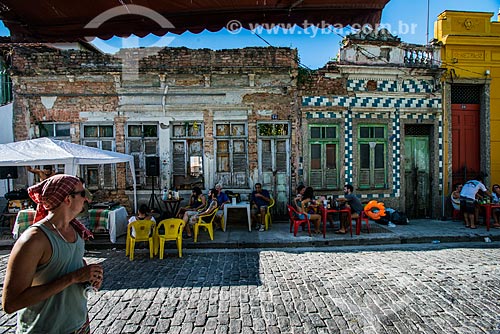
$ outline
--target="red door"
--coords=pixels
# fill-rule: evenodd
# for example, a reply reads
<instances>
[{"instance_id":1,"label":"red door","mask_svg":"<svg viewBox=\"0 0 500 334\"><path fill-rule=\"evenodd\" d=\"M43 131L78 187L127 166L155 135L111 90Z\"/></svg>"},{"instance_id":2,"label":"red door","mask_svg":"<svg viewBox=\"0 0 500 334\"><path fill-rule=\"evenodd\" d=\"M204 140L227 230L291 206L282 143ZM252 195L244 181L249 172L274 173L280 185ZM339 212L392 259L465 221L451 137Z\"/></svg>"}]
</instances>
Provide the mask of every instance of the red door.
<instances>
[{"instance_id":1,"label":"red door","mask_svg":"<svg viewBox=\"0 0 500 334\"><path fill-rule=\"evenodd\" d=\"M480 104L451 104L452 114L452 171L453 183L464 182L472 177L476 177L480 171L480 143L479 138L480 108Z\"/></svg>"}]
</instances>

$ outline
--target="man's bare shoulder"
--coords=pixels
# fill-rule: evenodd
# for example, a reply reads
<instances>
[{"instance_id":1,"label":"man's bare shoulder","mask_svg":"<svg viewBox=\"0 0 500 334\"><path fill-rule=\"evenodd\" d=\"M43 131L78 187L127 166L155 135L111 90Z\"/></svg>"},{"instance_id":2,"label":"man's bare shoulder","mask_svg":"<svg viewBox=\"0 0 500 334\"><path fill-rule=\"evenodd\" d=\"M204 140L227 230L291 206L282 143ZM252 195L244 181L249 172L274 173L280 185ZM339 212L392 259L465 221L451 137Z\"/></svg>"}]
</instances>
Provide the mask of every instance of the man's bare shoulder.
<instances>
[{"instance_id":1,"label":"man's bare shoulder","mask_svg":"<svg viewBox=\"0 0 500 334\"><path fill-rule=\"evenodd\" d=\"M21 253L24 255L29 255L37 257L43 257L47 250L50 250L51 247L48 239L44 232L38 227L31 227L26 230L16 242L12 251L14 253Z\"/></svg>"}]
</instances>

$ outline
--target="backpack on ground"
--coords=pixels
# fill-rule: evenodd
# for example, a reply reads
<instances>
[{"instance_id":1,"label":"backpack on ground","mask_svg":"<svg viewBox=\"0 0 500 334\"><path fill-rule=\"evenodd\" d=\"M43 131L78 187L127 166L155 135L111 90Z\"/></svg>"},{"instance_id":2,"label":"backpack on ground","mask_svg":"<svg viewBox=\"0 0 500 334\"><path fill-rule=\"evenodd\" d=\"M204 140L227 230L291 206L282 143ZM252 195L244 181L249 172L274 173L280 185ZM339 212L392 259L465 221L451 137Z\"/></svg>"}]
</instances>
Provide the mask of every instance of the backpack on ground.
<instances>
[{"instance_id":1,"label":"backpack on ground","mask_svg":"<svg viewBox=\"0 0 500 334\"><path fill-rule=\"evenodd\" d=\"M409 223L409 221L405 213L403 212L398 211L391 208L386 208L386 216L381 216L379 220L376 220L377 224L388 225L390 221L392 223L398 225L405 225Z\"/></svg>"},{"instance_id":2,"label":"backpack on ground","mask_svg":"<svg viewBox=\"0 0 500 334\"><path fill-rule=\"evenodd\" d=\"M405 225L409 223L409 221L406 214L403 212L397 211L397 210L393 212L391 216L391 222L397 225Z\"/></svg>"}]
</instances>

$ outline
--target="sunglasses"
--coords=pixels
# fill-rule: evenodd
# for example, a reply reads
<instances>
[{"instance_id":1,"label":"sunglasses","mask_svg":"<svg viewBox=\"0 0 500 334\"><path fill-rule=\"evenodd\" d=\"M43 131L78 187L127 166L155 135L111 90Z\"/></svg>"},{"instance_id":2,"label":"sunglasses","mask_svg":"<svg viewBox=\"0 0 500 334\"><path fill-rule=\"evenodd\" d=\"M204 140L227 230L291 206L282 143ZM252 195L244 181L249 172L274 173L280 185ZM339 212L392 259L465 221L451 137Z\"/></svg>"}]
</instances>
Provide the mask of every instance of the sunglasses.
<instances>
[{"instance_id":1,"label":"sunglasses","mask_svg":"<svg viewBox=\"0 0 500 334\"><path fill-rule=\"evenodd\" d=\"M82 191L73 192L68 195L80 195L82 197L86 197L86 190L82 190Z\"/></svg>"}]
</instances>

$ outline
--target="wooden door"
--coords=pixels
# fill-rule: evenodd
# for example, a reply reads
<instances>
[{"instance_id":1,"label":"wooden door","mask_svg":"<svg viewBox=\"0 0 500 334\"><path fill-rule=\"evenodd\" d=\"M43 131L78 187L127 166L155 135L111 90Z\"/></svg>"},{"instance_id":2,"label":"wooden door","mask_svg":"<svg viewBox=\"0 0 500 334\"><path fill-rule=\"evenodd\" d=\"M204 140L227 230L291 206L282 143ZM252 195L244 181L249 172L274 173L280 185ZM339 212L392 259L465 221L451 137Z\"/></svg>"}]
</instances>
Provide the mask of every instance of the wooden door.
<instances>
[{"instance_id":1,"label":"wooden door","mask_svg":"<svg viewBox=\"0 0 500 334\"><path fill-rule=\"evenodd\" d=\"M430 172L429 145L429 136L405 136L405 199L406 197L405 209L409 218L425 218L430 217L431 213Z\"/></svg>"},{"instance_id":2,"label":"wooden door","mask_svg":"<svg viewBox=\"0 0 500 334\"><path fill-rule=\"evenodd\" d=\"M463 183L472 177L476 177L480 172L480 137L479 130L480 116L479 112L480 108L480 104L452 104L451 110L452 120L452 175L453 183Z\"/></svg>"},{"instance_id":3,"label":"wooden door","mask_svg":"<svg viewBox=\"0 0 500 334\"><path fill-rule=\"evenodd\" d=\"M270 193L275 200L274 212L283 215L286 213L286 205L289 201L288 195L290 191L289 187L290 183L290 158L289 151L290 153L289 139L259 139L258 145L259 153L259 179L263 185Z\"/></svg>"}]
</instances>

